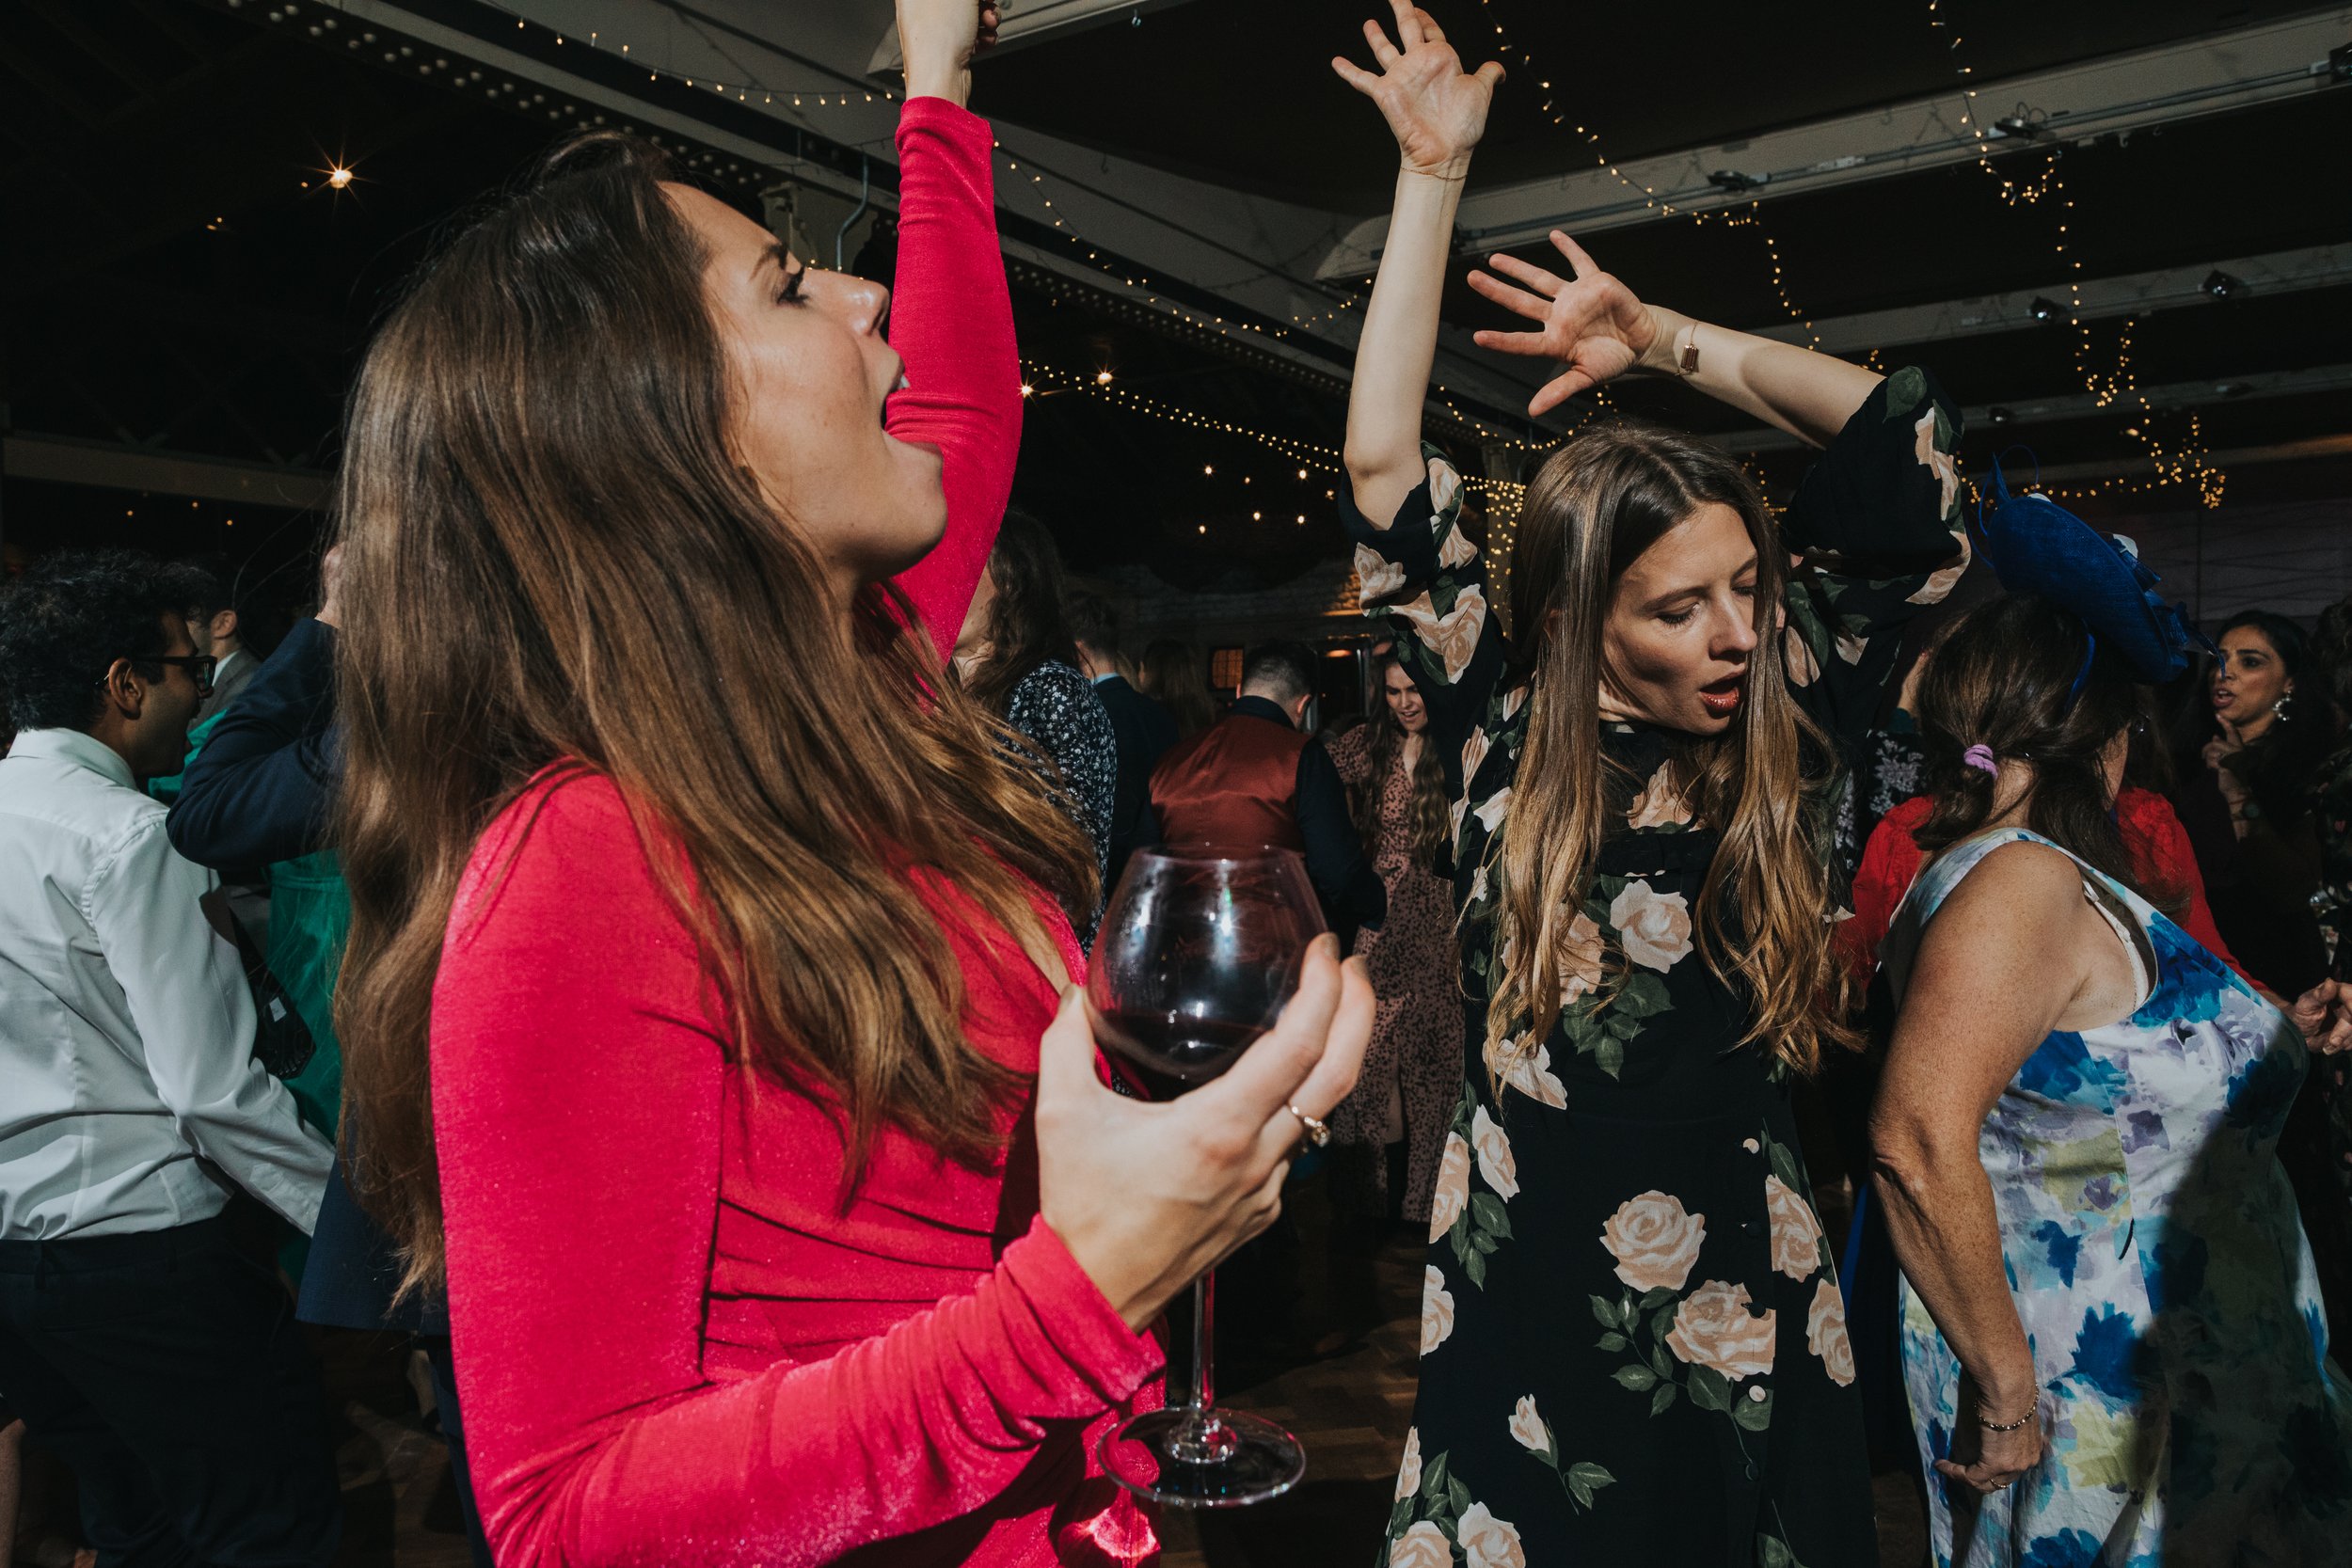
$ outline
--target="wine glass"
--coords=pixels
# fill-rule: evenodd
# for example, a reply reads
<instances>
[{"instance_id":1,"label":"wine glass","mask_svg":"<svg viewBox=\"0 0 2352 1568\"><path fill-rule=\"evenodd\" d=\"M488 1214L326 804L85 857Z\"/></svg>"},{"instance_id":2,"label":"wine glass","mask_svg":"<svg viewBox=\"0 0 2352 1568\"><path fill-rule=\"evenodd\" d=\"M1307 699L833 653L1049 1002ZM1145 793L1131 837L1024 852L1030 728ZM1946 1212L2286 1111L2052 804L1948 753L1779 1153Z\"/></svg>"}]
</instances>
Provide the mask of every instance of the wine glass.
<instances>
[{"instance_id":1,"label":"wine glass","mask_svg":"<svg viewBox=\"0 0 2352 1568\"><path fill-rule=\"evenodd\" d=\"M1307 947L1326 927L1299 854L1272 847L1188 845L1135 852L1106 910L1092 957L1087 996L1090 1023L1115 1071L1153 1101L1182 1095L1221 1075L1277 1018L1295 990ZM1278 1425L1248 1414L1215 1407L1212 1354L1213 1278L1206 1274L1194 1284L1192 1380L1185 1402L1132 1418L1102 1441L1102 1457L1112 1479L1143 1497L1179 1507L1235 1507L1287 1492L1304 1475L1305 1452L1296 1439Z\"/></svg>"}]
</instances>

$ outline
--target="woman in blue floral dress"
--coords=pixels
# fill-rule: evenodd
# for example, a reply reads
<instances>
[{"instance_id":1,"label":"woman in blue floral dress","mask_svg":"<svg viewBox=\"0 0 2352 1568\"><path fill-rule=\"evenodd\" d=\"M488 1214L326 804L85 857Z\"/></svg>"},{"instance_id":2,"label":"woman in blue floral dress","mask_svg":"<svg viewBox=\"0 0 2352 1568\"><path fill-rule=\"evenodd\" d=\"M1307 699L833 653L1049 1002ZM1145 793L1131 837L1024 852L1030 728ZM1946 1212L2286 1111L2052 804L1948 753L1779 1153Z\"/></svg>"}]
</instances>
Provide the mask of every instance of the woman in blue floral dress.
<instances>
[{"instance_id":1,"label":"woman in blue floral dress","mask_svg":"<svg viewBox=\"0 0 2352 1568\"><path fill-rule=\"evenodd\" d=\"M2180 890L2137 887L2111 807L2137 709L2133 681L2161 675L2165 662L2133 657L2153 646L2131 592L2091 641L2081 618L2031 593L1978 606L1944 641L1921 689L1937 803L1916 836L1934 855L1915 880L1883 951L1900 1008L1871 1130L1890 1231L1905 1275L1900 1354L1929 1485L1932 1544L1938 1568L2338 1568L2352 1563L2352 1391L2332 1365L2312 1260L2276 1146L2310 1059L2305 1037L2334 1047L2352 1028L2327 1029L2334 988L2323 985L2283 1014L2163 912ZM1985 548L2009 583L2034 542L1989 530Z\"/></svg>"},{"instance_id":2,"label":"woman in blue floral dress","mask_svg":"<svg viewBox=\"0 0 2352 1568\"><path fill-rule=\"evenodd\" d=\"M1838 1291L1796 1143L1788 1082L1836 1042L1827 814L1836 753L1866 729L1891 669L1898 627L1957 576L1955 420L1920 371L1887 376L1648 308L1564 240L1574 280L1500 262L1525 289L1473 273L1473 286L1544 325L1497 345L1567 362L1534 411L1642 362L1829 449L1777 525L1736 464L1699 440L1633 426L1581 434L1535 476L1518 516L1506 642L1479 546L1461 527L1463 481L1419 436L1456 193L1500 68L1468 75L1427 16L1399 5L1399 45L1370 26L1375 70L1341 69L1387 116L1403 153L1397 204L1359 346L1347 435L1349 524L1365 608L1391 625L1447 768L1465 995L1463 1083L1438 1168L1423 1299L1420 1390L1383 1552L1390 1567L1853 1568L1878 1560L1861 1421Z\"/></svg>"}]
</instances>

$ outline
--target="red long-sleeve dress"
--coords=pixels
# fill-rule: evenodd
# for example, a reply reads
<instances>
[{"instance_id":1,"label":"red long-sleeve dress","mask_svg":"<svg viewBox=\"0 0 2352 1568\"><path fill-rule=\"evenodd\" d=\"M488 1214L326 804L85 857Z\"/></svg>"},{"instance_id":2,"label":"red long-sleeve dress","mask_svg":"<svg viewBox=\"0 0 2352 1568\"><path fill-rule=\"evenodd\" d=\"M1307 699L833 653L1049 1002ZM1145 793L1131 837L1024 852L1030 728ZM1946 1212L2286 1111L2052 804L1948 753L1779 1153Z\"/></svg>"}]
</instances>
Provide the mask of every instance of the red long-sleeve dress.
<instances>
[{"instance_id":1,"label":"red long-sleeve dress","mask_svg":"<svg viewBox=\"0 0 2352 1568\"><path fill-rule=\"evenodd\" d=\"M551 768L484 833L453 911L433 1003L431 1066L455 1352L477 1494L501 1564L991 1564L1140 1560L1151 1530L1093 1465L1093 1433L1150 1386L1162 1360L1156 1341L1130 1330L1039 1216L1033 1128L1009 1112L1003 1168L978 1174L888 1131L847 1214L836 1206L843 1152L835 1122L809 1099L740 1071L688 932L661 894L616 788L599 774ZM943 448L948 535L902 582L940 641L953 641L1009 493L1020 419L1016 353L993 225L989 126L943 100L914 99L900 119L902 229L894 341L912 384L889 404L889 430ZM995 1060L1032 1073L1057 992L1019 946L950 886L923 885L963 969L968 1038ZM1073 976L1084 961L1051 898L1035 899Z\"/></svg>"},{"instance_id":2,"label":"red long-sleeve dress","mask_svg":"<svg viewBox=\"0 0 2352 1568\"><path fill-rule=\"evenodd\" d=\"M1859 980L1867 985L1877 965L1879 948L1925 857L1912 835L1929 817L1934 801L1923 795L1899 803L1883 817L1871 833L1852 886L1852 916L1836 928L1840 948ZM2140 788L2125 786L2117 797L2117 811L2126 846L2142 879L2160 888L2180 890L2187 899L2179 923L2185 931L2250 983L2254 983L2229 950L2216 928L2188 836L2164 797Z\"/></svg>"}]
</instances>

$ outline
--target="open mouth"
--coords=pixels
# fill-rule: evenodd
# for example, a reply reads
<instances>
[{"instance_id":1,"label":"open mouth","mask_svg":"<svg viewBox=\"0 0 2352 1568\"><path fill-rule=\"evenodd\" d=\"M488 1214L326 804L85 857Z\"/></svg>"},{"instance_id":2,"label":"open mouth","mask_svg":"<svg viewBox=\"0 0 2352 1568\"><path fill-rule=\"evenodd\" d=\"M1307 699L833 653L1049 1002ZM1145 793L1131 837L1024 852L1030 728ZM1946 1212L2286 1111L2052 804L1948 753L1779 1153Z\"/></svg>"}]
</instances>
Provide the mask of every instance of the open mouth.
<instances>
[{"instance_id":1,"label":"open mouth","mask_svg":"<svg viewBox=\"0 0 2352 1568\"><path fill-rule=\"evenodd\" d=\"M1743 676L1732 676L1698 689L1698 697L1703 706L1714 717L1727 717L1737 710L1742 698Z\"/></svg>"}]
</instances>

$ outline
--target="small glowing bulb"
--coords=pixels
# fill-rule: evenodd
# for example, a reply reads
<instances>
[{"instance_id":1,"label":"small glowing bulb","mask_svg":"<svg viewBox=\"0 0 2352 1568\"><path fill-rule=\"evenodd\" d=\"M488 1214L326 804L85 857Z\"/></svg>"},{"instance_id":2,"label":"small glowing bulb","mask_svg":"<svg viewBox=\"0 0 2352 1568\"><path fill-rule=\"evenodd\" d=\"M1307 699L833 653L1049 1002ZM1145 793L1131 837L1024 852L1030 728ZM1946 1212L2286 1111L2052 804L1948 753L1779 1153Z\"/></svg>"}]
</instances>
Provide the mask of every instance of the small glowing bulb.
<instances>
[{"instance_id":1,"label":"small glowing bulb","mask_svg":"<svg viewBox=\"0 0 2352 1568\"><path fill-rule=\"evenodd\" d=\"M1020 390L1022 396L1025 398L1035 395L1035 388L1033 384L1025 381L1021 384Z\"/></svg>"},{"instance_id":2,"label":"small glowing bulb","mask_svg":"<svg viewBox=\"0 0 2352 1568\"><path fill-rule=\"evenodd\" d=\"M1109 386L1114 380L1113 372L1107 369L1098 371L1095 379L1097 385Z\"/></svg>"},{"instance_id":3,"label":"small glowing bulb","mask_svg":"<svg viewBox=\"0 0 2352 1568\"><path fill-rule=\"evenodd\" d=\"M326 182L333 188L339 190L344 189L351 183L354 177L352 170L346 167L338 166L330 170Z\"/></svg>"},{"instance_id":4,"label":"small glowing bulb","mask_svg":"<svg viewBox=\"0 0 2352 1568\"><path fill-rule=\"evenodd\" d=\"M1309 476L1309 472L1306 468L1302 467L1297 470L1297 478L1302 481L1306 480Z\"/></svg>"},{"instance_id":5,"label":"small glowing bulb","mask_svg":"<svg viewBox=\"0 0 2352 1568\"><path fill-rule=\"evenodd\" d=\"M1258 521L1263 519L1263 512L1253 511L1252 515L1252 521Z\"/></svg>"},{"instance_id":6,"label":"small glowing bulb","mask_svg":"<svg viewBox=\"0 0 2352 1568\"><path fill-rule=\"evenodd\" d=\"M1215 470L1213 465L1204 465L1203 473L1207 476L1214 476Z\"/></svg>"}]
</instances>

